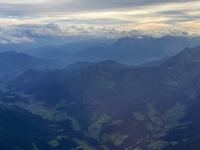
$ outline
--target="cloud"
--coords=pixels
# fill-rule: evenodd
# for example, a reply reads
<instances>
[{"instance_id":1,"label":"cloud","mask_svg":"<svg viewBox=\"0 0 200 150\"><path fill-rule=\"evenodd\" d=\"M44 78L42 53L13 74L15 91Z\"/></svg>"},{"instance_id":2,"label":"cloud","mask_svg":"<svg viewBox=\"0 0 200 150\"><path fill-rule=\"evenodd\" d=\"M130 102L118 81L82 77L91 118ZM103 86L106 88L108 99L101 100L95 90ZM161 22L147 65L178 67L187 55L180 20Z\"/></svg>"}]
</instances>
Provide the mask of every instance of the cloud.
<instances>
[{"instance_id":1,"label":"cloud","mask_svg":"<svg viewBox=\"0 0 200 150\"><path fill-rule=\"evenodd\" d=\"M100 0L102 1L96 0L61 0L57 1L53 0L37 0L33 1L29 0L10 0L8 1L0 0L0 9L2 14L5 15L15 16L22 15L28 15L43 14L54 13L52 14L63 12L69 12L67 13L76 12L74 13L88 11L92 12L97 11L105 11L109 10L114 11L112 10L122 9L142 7L156 5L163 5L174 3L176 3L180 5L180 3L185 3L189 1L187 0L139 0L141 1L135 0ZM190 0L190 2L198 2L198 0Z\"/></svg>"},{"instance_id":2,"label":"cloud","mask_svg":"<svg viewBox=\"0 0 200 150\"><path fill-rule=\"evenodd\" d=\"M144 30L140 29L132 30L123 30L113 27L106 27L84 26L73 25L69 26L61 26L57 24L53 23L49 23L47 24L21 24L13 25L1 26L0 29L0 43L2 44L17 43L33 43L39 41L46 40L50 40L67 39L73 41L82 39L101 38L118 38L127 36L132 37L141 37L142 35L146 35L150 36L159 37L167 35L176 36L199 36L198 32L196 31L192 32L181 30L174 29L160 30Z\"/></svg>"},{"instance_id":3,"label":"cloud","mask_svg":"<svg viewBox=\"0 0 200 150\"><path fill-rule=\"evenodd\" d=\"M178 30L156 30L158 31L152 31L148 33L152 35L156 36L154 35L164 36L168 35L173 36L196 36L194 37L199 36L200 36L198 32L197 31L191 32L184 31Z\"/></svg>"},{"instance_id":4,"label":"cloud","mask_svg":"<svg viewBox=\"0 0 200 150\"><path fill-rule=\"evenodd\" d=\"M50 23L48 24L25 24L13 25L1 26L0 29L0 43L2 44L15 43L27 43L32 42L32 43L38 40L41 40L56 39L57 37L62 38L67 38L74 37L73 39L75 40L77 36L77 40L81 37L90 38L115 37L119 37L121 31L119 31L114 28L98 28L91 26L90 27L78 26L73 25L71 26L60 26L54 23Z\"/></svg>"},{"instance_id":5,"label":"cloud","mask_svg":"<svg viewBox=\"0 0 200 150\"><path fill-rule=\"evenodd\" d=\"M121 34L123 36L127 36L131 37L144 35L148 35L148 33L140 29L141 30L136 30L126 31L122 31ZM149 35L150 35L150 34L149 33Z\"/></svg>"},{"instance_id":6,"label":"cloud","mask_svg":"<svg viewBox=\"0 0 200 150\"><path fill-rule=\"evenodd\" d=\"M160 30L148 31L144 31L140 29L140 30L123 31L122 30L121 35L125 36L134 37L139 37L144 35L156 37L169 36L181 36L196 37L200 36L200 35L197 31L191 32L185 31L174 29L175 30L170 29L166 30Z\"/></svg>"},{"instance_id":7,"label":"cloud","mask_svg":"<svg viewBox=\"0 0 200 150\"><path fill-rule=\"evenodd\" d=\"M0 42L1 44L16 43L33 43L34 41L34 39L30 37L29 37L25 34L22 32L21 33L19 29L18 31L15 27L14 29L11 25L10 27L6 26L7 27L1 27L0 30Z\"/></svg>"},{"instance_id":8,"label":"cloud","mask_svg":"<svg viewBox=\"0 0 200 150\"><path fill-rule=\"evenodd\" d=\"M12 43L13 44L28 43L33 43L34 41L34 40L30 38L25 36L21 37L19 37L8 35L2 35L4 36L0 35L0 43L3 44L8 44Z\"/></svg>"},{"instance_id":9,"label":"cloud","mask_svg":"<svg viewBox=\"0 0 200 150\"><path fill-rule=\"evenodd\" d=\"M141 29L146 30L169 29L189 30L190 31L194 29L200 31L200 1L198 0L139 0L100 0L61 0L57 1L53 0L37 0L33 1L29 0L0 0L0 18L1 24L7 25L16 24L46 24L54 22L62 26L70 26L75 25L80 27L78 28L84 27L88 28L93 25L96 28L116 28L120 30L126 30ZM49 32L56 30L56 32L60 32L58 28L52 24L47 25L49 26L44 27L43 26L44 30L49 30ZM84 35L95 32L90 29L80 29ZM79 32L78 29L73 29L69 28L65 30L72 30L75 32ZM44 34L42 31L37 31L40 32ZM117 33L114 30L113 33ZM45 33L48 31L44 31Z\"/></svg>"}]
</instances>

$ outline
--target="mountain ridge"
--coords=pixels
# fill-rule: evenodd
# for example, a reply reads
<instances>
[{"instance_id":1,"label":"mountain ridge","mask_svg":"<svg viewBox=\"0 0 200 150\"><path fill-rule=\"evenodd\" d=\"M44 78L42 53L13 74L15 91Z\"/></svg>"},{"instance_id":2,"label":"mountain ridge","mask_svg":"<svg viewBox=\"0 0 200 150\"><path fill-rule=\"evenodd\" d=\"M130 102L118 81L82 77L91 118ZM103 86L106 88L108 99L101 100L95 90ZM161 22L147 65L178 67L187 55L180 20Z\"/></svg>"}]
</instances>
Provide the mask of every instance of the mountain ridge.
<instances>
[{"instance_id":1,"label":"mountain ridge","mask_svg":"<svg viewBox=\"0 0 200 150\"><path fill-rule=\"evenodd\" d=\"M123 37L119 39L114 43L106 46L102 44L91 45L83 46L79 43L74 45L76 47L74 51L72 46L71 50L70 47L54 46L48 48L42 47L38 49L35 49L24 51L23 52L31 54L32 52L34 56L41 58L53 58L65 60L69 63L73 63L79 61L87 61L94 62L107 60L111 60L130 65L139 65L139 64L151 61L156 61L166 57L170 57L175 54L179 52L184 48L188 46L188 47L192 47L196 46L200 44L200 37L186 37L166 36L159 38L155 38L145 35L147 36L138 36L141 38L129 37Z\"/></svg>"},{"instance_id":2,"label":"mountain ridge","mask_svg":"<svg viewBox=\"0 0 200 150\"><path fill-rule=\"evenodd\" d=\"M171 150L180 149L184 150L193 149L199 149L198 144L200 132L199 126L199 100L200 90L199 86L200 47L193 48L186 48L181 52L170 58L164 63L158 66L148 67L130 67L111 61L95 63L90 67L91 63L81 64L74 64L75 71L72 65L68 72L67 68L45 73L31 70L5 84L4 88L9 91L0 94L4 95L3 104L19 107L43 118L46 123L55 125L53 127L60 130L55 134L53 143L58 143L54 146L49 138L42 143L34 141L37 147L41 149L46 144L50 142L51 147L48 149L54 149L66 146L66 141L73 141L71 145L67 144L68 149L74 150L78 147L85 149L93 149L102 150L102 147L119 150L123 149L134 150L140 149ZM23 93L22 97L29 97L25 100L18 97L18 102L11 94ZM42 79L37 82L33 81L24 82L24 79L32 77L38 79ZM47 82L43 82L51 73L55 78L49 78ZM56 81L55 73L63 79ZM17 82L11 83L17 78ZM21 88L15 88L20 84ZM46 74L45 78L40 77ZM65 137L60 139L59 136ZM26 85L30 82L30 85Z\"/></svg>"}]
</instances>

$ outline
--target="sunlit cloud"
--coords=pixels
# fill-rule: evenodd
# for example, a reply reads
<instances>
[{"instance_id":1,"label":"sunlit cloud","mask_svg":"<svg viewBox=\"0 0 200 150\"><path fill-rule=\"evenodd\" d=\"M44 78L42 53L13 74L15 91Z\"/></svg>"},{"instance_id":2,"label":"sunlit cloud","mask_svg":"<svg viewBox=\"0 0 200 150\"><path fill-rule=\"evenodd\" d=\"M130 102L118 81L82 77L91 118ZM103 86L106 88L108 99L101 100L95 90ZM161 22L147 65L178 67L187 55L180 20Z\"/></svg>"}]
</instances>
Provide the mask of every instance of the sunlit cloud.
<instances>
[{"instance_id":1,"label":"sunlit cloud","mask_svg":"<svg viewBox=\"0 0 200 150\"><path fill-rule=\"evenodd\" d=\"M57 23L58 25L65 26L75 25L84 27L89 28L87 27L93 26L97 28L105 27L110 28L115 28L119 30L140 30L138 29L147 30L164 30L173 29L184 30L193 32L196 31L200 31L199 25L200 19L200 1L196 0L187 1L185 0L167 0L169 1L163 0L123 0L125 1L117 0L62 0L58 1L50 0L37 0L33 1L29 0L10 0L6 1L0 0L0 17L1 25L24 24L47 24L53 22Z\"/></svg>"}]
</instances>

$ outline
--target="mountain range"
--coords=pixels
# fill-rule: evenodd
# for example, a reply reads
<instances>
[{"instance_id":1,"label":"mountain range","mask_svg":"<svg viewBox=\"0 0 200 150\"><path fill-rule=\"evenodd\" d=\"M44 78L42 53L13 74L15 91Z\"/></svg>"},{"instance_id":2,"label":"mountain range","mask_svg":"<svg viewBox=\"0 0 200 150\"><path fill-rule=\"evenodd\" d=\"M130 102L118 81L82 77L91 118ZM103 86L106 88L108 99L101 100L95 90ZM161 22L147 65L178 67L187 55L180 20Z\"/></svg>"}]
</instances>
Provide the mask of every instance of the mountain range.
<instances>
[{"instance_id":1,"label":"mountain range","mask_svg":"<svg viewBox=\"0 0 200 150\"><path fill-rule=\"evenodd\" d=\"M29 55L23 53L19 53L12 51L6 51L1 53L0 54L0 73L1 71L0 81L1 83L11 78L16 76L29 69L46 70L52 70L61 68L67 66L66 62L60 60L50 59L52 60L42 59L36 58Z\"/></svg>"},{"instance_id":2,"label":"mountain range","mask_svg":"<svg viewBox=\"0 0 200 150\"><path fill-rule=\"evenodd\" d=\"M105 61L96 63L84 62L76 63L62 69L46 72L31 69L25 72L1 86L1 100L0 115L7 119L0 124L0 145L6 149L64 149L73 150L77 149L90 150L120 150L124 149L129 150L186 150L190 149L195 150L199 150L200 131L199 127L200 123L199 118L200 109L199 102L200 89L199 85L200 77L200 46L193 48L186 48L180 52L164 61L158 65L149 67L133 67L125 65L112 61ZM22 121L12 127L14 120L20 120ZM23 128L27 130L23 136ZM23 120L22 118L28 118Z\"/></svg>"},{"instance_id":3,"label":"mountain range","mask_svg":"<svg viewBox=\"0 0 200 150\"><path fill-rule=\"evenodd\" d=\"M103 43L89 43L85 42L77 43L69 43L64 45L58 46L48 46L42 47L35 49L29 49L22 52L33 56L44 59L56 59L65 60L69 63L72 63L82 61L86 61L95 62L100 61L111 60L130 65L137 65L148 62L153 61L157 61L163 58L170 57L174 55L179 52L186 47L194 47L199 45L200 41L199 37L170 36L166 36L159 38L154 38L150 36L144 35L143 36L125 37L121 38L117 41L113 43L111 42L107 44Z\"/></svg>"}]
</instances>

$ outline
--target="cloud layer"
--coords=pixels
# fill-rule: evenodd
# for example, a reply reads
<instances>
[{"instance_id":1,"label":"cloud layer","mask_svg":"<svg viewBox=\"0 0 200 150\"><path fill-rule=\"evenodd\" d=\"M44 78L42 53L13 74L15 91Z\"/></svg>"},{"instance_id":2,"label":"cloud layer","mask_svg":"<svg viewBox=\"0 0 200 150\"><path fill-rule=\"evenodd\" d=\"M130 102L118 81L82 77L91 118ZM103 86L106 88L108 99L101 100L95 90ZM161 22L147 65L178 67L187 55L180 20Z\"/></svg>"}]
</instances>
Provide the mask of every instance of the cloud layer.
<instances>
[{"instance_id":1,"label":"cloud layer","mask_svg":"<svg viewBox=\"0 0 200 150\"><path fill-rule=\"evenodd\" d=\"M70 43L72 41L83 39L100 38L118 38L126 36L137 37L137 36L146 35L157 37L166 36L164 35L181 36L199 36L198 32L190 32L178 30L147 30L149 31L138 29L140 30L121 30L117 28L112 27L112 28L103 27L87 26L89 27L75 25L67 26L60 26L54 23L51 23L47 24L23 24L13 25L1 26L0 29L0 43L2 44L15 43L33 43L37 41L52 39L54 40L59 38L60 39L71 39Z\"/></svg>"},{"instance_id":2,"label":"cloud layer","mask_svg":"<svg viewBox=\"0 0 200 150\"><path fill-rule=\"evenodd\" d=\"M32 24L45 24L49 23L54 22L62 26L72 26L74 25L88 28L91 26L97 28L116 28L119 30L137 30L141 29L146 30L166 30L170 29L174 30L195 31L200 31L200 1L198 0L153 0L108 0L61 0L57 1L53 0L37 0L33 1L29 0L0 0L0 19L1 23L5 25L18 24L23 24L27 23ZM71 29L76 31L78 29ZM87 32L86 30L83 32Z\"/></svg>"},{"instance_id":3,"label":"cloud layer","mask_svg":"<svg viewBox=\"0 0 200 150\"><path fill-rule=\"evenodd\" d=\"M120 31L119 31L114 28L108 28L102 27L104 28L98 28L91 26L87 27L74 25L68 26L58 26L58 25L54 23L50 23L48 24L23 24L13 25L1 26L0 29L0 43L2 44L15 43L33 43L39 40L44 40L53 39L58 40L58 38L61 39L67 39L71 38L73 40L69 40L70 42L73 41L82 39L99 38L115 38L120 36Z\"/></svg>"}]
</instances>

